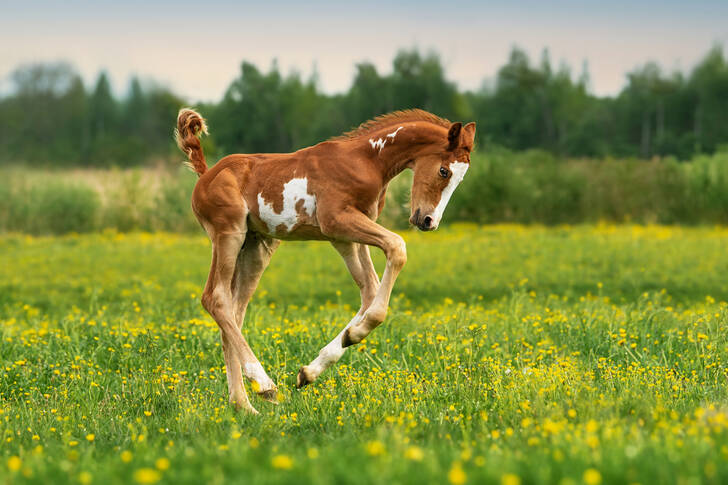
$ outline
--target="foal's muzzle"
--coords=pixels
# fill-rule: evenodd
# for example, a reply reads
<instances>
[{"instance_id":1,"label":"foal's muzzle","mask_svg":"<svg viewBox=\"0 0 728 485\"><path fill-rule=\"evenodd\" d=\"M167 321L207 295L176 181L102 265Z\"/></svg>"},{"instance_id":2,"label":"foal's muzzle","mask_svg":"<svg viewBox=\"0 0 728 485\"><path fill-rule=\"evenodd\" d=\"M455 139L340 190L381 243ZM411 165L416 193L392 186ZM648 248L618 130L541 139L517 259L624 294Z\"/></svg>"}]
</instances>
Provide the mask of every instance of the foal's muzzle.
<instances>
[{"instance_id":1,"label":"foal's muzzle","mask_svg":"<svg viewBox=\"0 0 728 485\"><path fill-rule=\"evenodd\" d=\"M420 209L417 209L410 219L410 224L417 226L420 230L425 231L430 231L436 229L437 227L434 223L433 218L429 215L421 216Z\"/></svg>"}]
</instances>

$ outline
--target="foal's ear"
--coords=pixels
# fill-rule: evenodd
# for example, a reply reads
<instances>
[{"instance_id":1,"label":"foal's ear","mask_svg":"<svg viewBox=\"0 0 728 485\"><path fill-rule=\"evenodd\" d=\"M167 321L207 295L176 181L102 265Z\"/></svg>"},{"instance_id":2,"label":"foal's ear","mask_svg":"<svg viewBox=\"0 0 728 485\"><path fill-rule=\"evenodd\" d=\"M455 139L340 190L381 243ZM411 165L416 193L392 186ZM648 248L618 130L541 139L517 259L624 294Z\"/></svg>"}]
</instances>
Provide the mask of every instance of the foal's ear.
<instances>
[{"instance_id":1,"label":"foal's ear","mask_svg":"<svg viewBox=\"0 0 728 485\"><path fill-rule=\"evenodd\" d=\"M471 122L466 124L463 128L463 144L468 150L472 150L474 143L476 128L475 122Z\"/></svg>"},{"instance_id":2,"label":"foal's ear","mask_svg":"<svg viewBox=\"0 0 728 485\"><path fill-rule=\"evenodd\" d=\"M458 122L454 122L451 126L448 133L448 140L449 144L448 149L452 150L458 147L460 140L460 136L462 128L462 123Z\"/></svg>"}]
</instances>

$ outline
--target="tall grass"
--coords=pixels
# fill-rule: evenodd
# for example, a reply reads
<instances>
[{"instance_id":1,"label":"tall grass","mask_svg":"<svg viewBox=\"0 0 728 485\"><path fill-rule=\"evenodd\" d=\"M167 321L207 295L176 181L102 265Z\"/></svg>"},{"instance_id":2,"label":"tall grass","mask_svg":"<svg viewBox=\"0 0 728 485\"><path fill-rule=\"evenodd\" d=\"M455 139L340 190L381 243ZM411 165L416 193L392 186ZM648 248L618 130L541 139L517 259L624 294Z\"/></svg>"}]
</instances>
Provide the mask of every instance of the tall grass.
<instances>
[{"instance_id":1,"label":"tall grass","mask_svg":"<svg viewBox=\"0 0 728 485\"><path fill-rule=\"evenodd\" d=\"M447 209L446 222L471 221L481 223L507 222L553 224L606 221L675 224L728 224L728 152L698 157L689 162L679 162L672 158L649 160L561 160L541 150L516 153L505 150L492 149L473 156L471 168ZM0 230L44 234L96 231L109 228L124 232L134 230L187 232L199 229L189 206L190 194L197 176L183 169L92 170L42 171L25 168L0 168ZM390 186L387 202L381 219L384 224L400 228L405 227L409 216L408 204L411 175L407 174L394 180Z\"/></svg>"},{"instance_id":2,"label":"tall grass","mask_svg":"<svg viewBox=\"0 0 728 485\"><path fill-rule=\"evenodd\" d=\"M88 232L106 229L113 229L124 232L135 230L189 232L199 227L190 208L190 194L197 179L195 175L181 168L174 171L162 169L40 171L24 168L0 169L0 231L24 232L34 234L59 234L71 232Z\"/></svg>"}]
</instances>

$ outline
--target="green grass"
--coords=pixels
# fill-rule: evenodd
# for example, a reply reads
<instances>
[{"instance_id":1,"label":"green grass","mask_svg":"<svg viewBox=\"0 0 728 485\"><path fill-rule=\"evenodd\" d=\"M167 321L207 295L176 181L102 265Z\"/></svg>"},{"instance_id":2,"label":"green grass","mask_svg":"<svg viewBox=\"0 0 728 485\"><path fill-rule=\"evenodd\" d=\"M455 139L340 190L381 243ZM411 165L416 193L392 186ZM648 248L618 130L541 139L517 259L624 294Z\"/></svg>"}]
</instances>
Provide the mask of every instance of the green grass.
<instances>
[{"instance_id":1,"label":"green grass","mask_svg":"<svg viewBox=\"0 0 728 485\"><path fill-rule=\"evenodd\" d=\"M336 252L325 243L286 243L274 257L248 313L244 334L285 398L278 407L251 397L261 416L237 415L228 405L218 329L198 304L210 257L209 243L201 236L108 233L46 238L0 236L0 364L0 483L322 483L632 483L726 483L728 473L728 229L624 226L531 227L515 226L456 226L431 234L407 233L409 261L396 285L388 320L311 386L295 391L295 375L346 323L357 307L358 294Z\"/></svg>"}]
</instances>

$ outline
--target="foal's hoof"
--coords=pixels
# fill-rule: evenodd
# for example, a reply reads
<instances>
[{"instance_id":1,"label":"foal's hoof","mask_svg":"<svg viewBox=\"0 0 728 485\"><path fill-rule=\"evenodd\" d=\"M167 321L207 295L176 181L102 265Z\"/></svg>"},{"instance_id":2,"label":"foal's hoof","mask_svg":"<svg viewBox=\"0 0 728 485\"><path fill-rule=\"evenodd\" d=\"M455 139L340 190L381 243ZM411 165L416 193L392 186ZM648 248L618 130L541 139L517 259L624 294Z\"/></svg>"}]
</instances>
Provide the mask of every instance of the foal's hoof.
<instances>
[{"instance_id":1,"label":"foal's hoof","mask_svg":"<svg viewBox=\"0 0 728 485\"><path fill-rule=\"evenodd\" d=\"M300 389L305 386L313 382L314 378L310 374L306 366L301 367L297 376L297 381L296 385L298 389Z\"/></svg>"},{"instance_id":2,"label":"foal's hoof","mask_svg":"<svg viewBox=\"0 0 728 485\"><path fill-rule=\"evenodd\" d=\"M280 404L279 403L278 398L278 391L276 387L263 391L257 392L257 395L261 398L276 405Z\"/></svg>"},{"instance_id":3,"label":"foal's hoof","mask_svg":"<svg viewBox=\"0 0 728 485\"><path fill-rule=\"evenodd\" d=\"M234 407L235 411L241 411L251 415L258 415L259 413L249 402L231 401L230 404Z\"/></svg>"}]
</instances>

